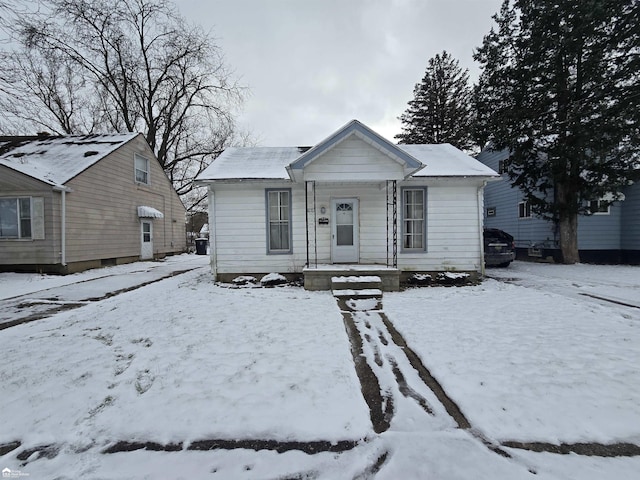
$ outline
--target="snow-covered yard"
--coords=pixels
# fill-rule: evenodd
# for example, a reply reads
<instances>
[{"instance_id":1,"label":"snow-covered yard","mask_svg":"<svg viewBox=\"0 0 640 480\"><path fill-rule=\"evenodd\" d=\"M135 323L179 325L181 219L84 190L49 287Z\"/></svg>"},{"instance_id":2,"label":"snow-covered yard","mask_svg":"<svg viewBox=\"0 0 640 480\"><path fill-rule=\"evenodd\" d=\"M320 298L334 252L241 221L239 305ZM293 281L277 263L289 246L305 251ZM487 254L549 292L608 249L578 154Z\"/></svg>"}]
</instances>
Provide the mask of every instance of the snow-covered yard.
<instances>
[{"instance_id":1,"label":"snow-covered yard","mask_svg":"<svg viewBox=\"0 0 640 480\"><path fill-rule=\"evenodd\" d=\"M0 331L2 402L0 410L0 444L20 440L22 447L0 458L0 467L28 473L31 478L298 478L310 479L393 478L505 478L565 479L635 478L640 470L640 457L605 458L508 450L514 458L502 458L464 431L447 424L428 431L401 421L381 435L374 434L353 364L349 342L336 302L329 292L308 292L298 287L258 288L229 288L214 284L204 268L44 319ZM486 437L498 443L508 440L558 442L640 443L640 310L567 293L581 281L574 268L553 266L554 278L567 289L544 290L518 261L502 273L511 281L520 274L518 285L490 279L478 286L457 288L419 288L384 294L383 305L387 316L476 428ZM239 449L206 451L99 453L117 441L187 444L203 439L297 441L360 441L360 445L342 452L307 452ZM640 292L640 267L590 267L593 278L620 286L627 296ZM22 450L49 444L62 448L52 459L32 457L25 465L15 455ZM17 283L56 281L37 276L11 277L13 291L24 293L38 289ZM382 466L376 474L370 467L382 458ZM8 277L0 273L0 290Z\"/></svg>"}]
</instances>

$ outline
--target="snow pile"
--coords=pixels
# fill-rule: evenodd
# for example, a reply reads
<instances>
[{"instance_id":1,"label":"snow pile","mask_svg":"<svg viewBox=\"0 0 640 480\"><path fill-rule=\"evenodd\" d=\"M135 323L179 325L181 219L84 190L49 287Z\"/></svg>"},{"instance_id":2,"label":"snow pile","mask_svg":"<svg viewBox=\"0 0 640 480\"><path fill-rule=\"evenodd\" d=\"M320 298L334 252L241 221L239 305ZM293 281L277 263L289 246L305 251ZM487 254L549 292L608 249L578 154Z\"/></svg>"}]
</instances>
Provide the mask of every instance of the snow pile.
<instances>
[{"instance_id":1,"label":"snow pile","mask_svg":"<svg viewBox=\"0 0 640 480\"><path fill-rule=\"evenodd\" d=\"M271 273L262 277L260 281L261 285L266 286L270 286L281 285L287 283L287 279L283 275L276 273Z\"/></svg>"},{"instance_id":2,"label":"snow pile","mask_svg":"<svg viewBox=\"0 0 640 480\"><path fill-rule=\"evenodd\" d=\"M239 276L233 279L232 283L236 285L244 285L253 284L257 282L257 281L256 277L243 275L244 276Z\"/></svg>"}]
</instances>

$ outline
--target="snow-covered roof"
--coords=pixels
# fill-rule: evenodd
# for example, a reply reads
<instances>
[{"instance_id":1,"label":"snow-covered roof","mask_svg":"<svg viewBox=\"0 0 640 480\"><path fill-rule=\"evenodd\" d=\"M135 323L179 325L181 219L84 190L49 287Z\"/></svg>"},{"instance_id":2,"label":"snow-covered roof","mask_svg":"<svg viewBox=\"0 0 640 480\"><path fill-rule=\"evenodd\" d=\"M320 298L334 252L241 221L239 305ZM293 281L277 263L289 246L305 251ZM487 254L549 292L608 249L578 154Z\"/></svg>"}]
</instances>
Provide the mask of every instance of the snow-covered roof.
<instances>
[{"instance_id":1,"label":"snow-covered roof","mask_svg":"<svg viewBox=\"0 0 640 480\"><path fill-rule=\"evenodd\" d=\"M118 148L136 137L139 133L125 133L117 134L76 135L34 138L30 137L13 137L0 140L0 164L51 185L61 186Z\"/></svg>"},{"instance_id":2,"label":"snow-covered roof","mask_svg":"<svg viewBox=\"0 0 640 480\"><path fill-rule=\"evenodd\" d=\"M418 177L448 177L459 176L468 177L472 176L491 177L498 177L497 173L474 158L466 154L457 148L447 143L445 144L428 144L406 145L399 145L400 148L427 165L423 169L415 173L413 176Z\"/></svg>"},{"instance_id":3,"label":"snow-covered roof","mask_svg":"<svg viewBox=\"0 0 640 480\"><path fill-rule=\"evenodd\" d=\"M198 180L206 181L211 180L230 180L269 179L289 179L286 167L302 155L309 147L232 147L227 149L219 156L198 176Z\"/></svg>"},{"instance_id":4,"label":"snow-covered roof","mask_svg":"<svg viewBox=\"0 0 640 480\"><path fill-rule=\"evenodd\" d=\"M314 147L236 147L228 148L205 169L195 180L201 184L218 181L271 180L280 180L299 181L301 177L292 172L304 170L306 166L347 138L355 135L393 159L405 165L404 174L416 177L499 177L496 172L449 144L425 145L395 145L357 120L352 120Z\"/></svg>"},{"instance_id":5,"label":"snow-covered roof","mask_svg":"<svg viewBox=\"0 0 640 480\"><path fill-rule=\"evenodd\" d=\"M234 147L227 149L206 169L198 177L198 181L204 181L268 179L290 180L286 167L302 156L309 147L252 147L242 148ZM488 167L449 144L439 144L435 145L397 145L400 149L406 152L426 166L414 174L415 177L468 177L472 176L487 177L496 177L497 173Z\"/></svg>"}]
</instances>

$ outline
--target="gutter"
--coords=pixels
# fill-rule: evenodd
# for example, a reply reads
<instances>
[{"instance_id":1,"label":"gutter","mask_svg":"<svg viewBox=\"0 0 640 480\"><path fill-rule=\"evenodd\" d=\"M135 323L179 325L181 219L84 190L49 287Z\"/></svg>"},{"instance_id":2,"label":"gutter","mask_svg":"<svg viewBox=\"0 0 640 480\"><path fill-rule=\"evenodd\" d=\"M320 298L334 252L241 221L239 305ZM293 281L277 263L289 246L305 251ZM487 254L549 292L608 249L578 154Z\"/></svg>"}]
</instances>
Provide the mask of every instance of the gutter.
<instances>
[{"instance_id":1,"label":"gutter","mask_svg":"<svg viewBox=\"0 0 640 480\"><path fill-rule=\"evenodd\" d=\"M54 186L53 190L61 193L61 263L63 267L67 267L66 254L66 193L73 191L69 188L61 185L59 186Z\"/></svg>"},{"instance_id":2,"label":"gutter","mask_svg":"<svg viewBox=\"0 0 640 480\"><path fill-rule=\"evenodd\" d=\"M483 219L484 214L483 207L484 202L483 191L487 183L486 179L482 184L483 185L478 186L477 194L478 214L478 221L480 248L481 274L484 278L485 274L484 247Z\"/></svg>"},{"instance_id":3,"label":"gutter","mask_svg":"<svg viewBox=\"0 0 640 480\"><path fill-rule=\"evenodd\" d=\"M211 186L208 186L208 205L209 237L210 259L210 266L214 281L217 280L217 262L216 239L215 203L215 194Z\"/></svg>"}]
</instances>

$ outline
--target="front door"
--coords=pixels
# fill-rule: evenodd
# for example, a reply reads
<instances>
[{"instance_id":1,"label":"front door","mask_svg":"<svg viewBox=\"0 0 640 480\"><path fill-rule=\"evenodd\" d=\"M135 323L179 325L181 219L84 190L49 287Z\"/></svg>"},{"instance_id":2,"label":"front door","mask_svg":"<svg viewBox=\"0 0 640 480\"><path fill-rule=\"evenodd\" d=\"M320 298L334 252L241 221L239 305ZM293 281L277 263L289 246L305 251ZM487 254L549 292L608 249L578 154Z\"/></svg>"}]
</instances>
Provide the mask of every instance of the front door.
<instances>
[{"instance_id":1,"label":"front door","mask_svg":"<svg viewBox=\"0 0 640 480\"><path fill-rule=\"evenodd\" d=\"M332 214L333 218L332 227L332 243L331 254L333 263L358 263L359 259L359 241L358 216L359 204L358 199L350 198L340 198L338 199L332 199Z\"/></svg>"},{"instance_id":2,"label":"front door","mask_svg":"<svg viewBox=\"0 0 640 480\"><path fill-rule=\"evenodd\" d=\"M141 221L141 253L140 258L144 260L153 259L153 239L152 234L153 230L151 221Z\"/></svg>"}]
</instances>

